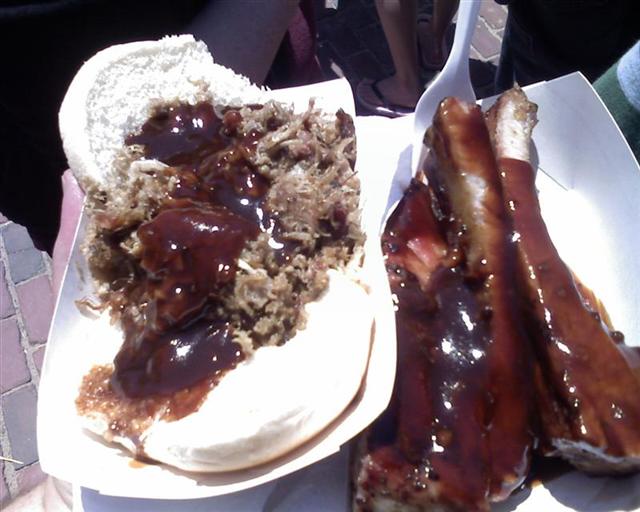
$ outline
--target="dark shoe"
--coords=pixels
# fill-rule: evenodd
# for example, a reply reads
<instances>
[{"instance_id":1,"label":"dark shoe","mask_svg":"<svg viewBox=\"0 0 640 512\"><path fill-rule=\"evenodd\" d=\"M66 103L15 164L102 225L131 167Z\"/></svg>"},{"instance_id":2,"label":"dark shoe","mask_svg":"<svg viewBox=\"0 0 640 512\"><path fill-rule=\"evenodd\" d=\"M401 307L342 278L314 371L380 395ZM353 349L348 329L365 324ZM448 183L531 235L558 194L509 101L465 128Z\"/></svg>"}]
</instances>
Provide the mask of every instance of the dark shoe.
<instances>
[{"instance_id":1,"label":"dark shoe","mask_svg":"<svg viewBox=\"0 0 640 512\"><path fill-rule=\"evenodd\" d=\"M373 113L393 118L407 115L414 112L415 107L410 107L394 104L388 101L388 99L383 95L378 86L381 79L376 80L364 79L357 83L355 95L359 103L365 108ZM370 88L374 95L380 101L376 104L372 103L363 97L363 92L366 87Z\"/></svg>"}]
</instances>

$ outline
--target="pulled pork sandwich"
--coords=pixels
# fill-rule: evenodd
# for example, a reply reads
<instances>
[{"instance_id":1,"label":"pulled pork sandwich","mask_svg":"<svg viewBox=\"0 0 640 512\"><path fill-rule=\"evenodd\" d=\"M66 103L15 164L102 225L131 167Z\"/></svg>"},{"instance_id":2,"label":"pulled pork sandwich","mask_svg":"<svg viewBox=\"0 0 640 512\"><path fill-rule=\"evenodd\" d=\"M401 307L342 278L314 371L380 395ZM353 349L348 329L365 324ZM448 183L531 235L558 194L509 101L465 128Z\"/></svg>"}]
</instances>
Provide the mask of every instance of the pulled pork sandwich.
<instances>
[{"instance_id":1,"label":"pulled pork sandwich","mask_svg":"<svg viewBox=\"0 0 640 512\"><path fill-rule=\"evenodd\" d=\"M96 296L81 303L102 314L95 327L112 329L120 344L112 364L95 366L84 376L75 405L85 427L141 456L193 471L227 471L253 466L282 455L314 436L340 415L357 393L368 362L373 318L362 271L364 237L360 219L360 185L354 170L356 154L355 130L351 117L341 110L328 116L310 101L307 111L298 114L289 106L268 99L266 93L211 60L205 45L185 36L108 48L85 64L70 87L60 112L61 133L71 168L86 191L88 223L83 249L96 287Z\"/></svg>"}]
</instances>

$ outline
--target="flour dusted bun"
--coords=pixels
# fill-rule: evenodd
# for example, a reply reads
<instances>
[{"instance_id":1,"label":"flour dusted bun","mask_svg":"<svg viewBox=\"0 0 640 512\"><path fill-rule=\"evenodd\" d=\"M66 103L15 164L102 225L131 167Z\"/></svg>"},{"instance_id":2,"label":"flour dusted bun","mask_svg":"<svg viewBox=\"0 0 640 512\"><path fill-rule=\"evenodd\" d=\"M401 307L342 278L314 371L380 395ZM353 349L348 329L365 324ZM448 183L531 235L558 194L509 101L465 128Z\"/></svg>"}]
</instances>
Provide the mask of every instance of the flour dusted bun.
<instances>
[{"instance_id":1,"label":"flour dusted bun","mask_svg":"<svg viewBox=\"0 0 640 512\"><path fill-rule=\"evenodd\" d=\"M263 102L266 97L266 93L245 78L214 62L205 44L188 35L166 37L158 41L145 41L112 46L100 52L84 64L70 86L59 111L59 125L65 153L71 170L83 187L98 184L104 184L127 135L138 129L148 119L150 106L178 100L191 103L206 99L220 105L231 105Z\"/></svg>"},{"instance_id":2,"label":"flour dusted bun","mask_svg":"<svg viewBox=\"0 0 640 512\"><path fill-rule=\"evenodd\" d=\"M303 307L305 320L285 344L269 344L247 352L247 357L214 384L196 410L176 419L168 417L165 410L126 421L119 417L120 412L142 409L123 402L110 388L110 377L92 380L91 371L83 382L78 412L85 427L109 441L118 443L131 451L188 471L230 471L254 466L288 453L325 429L349 406L358 392L367 369L373 326L373 308L363 272L362 233L348 262L326 271L325 290ZM220 112L220 107L262 104L268 101L268 93L213 61L204 44L187 35L111 47L97 54L82 67L71 85L60 110L60 129L69 165L88 195L113 193L100 212L102 221L116 210L122 210L126 186L156 187L167 165L135 154L122 159L127 137L139 132L158 106L209 102ZM354 179L352 169L355 149L350 118L340 113L328 125L324 139L334 137L341 153L353 145L351 156L327 165L325 154L323 166L337 165L344 174L340 186ZM106 314L96 321L95 339L113 346L115 357L124 336L119 324L110 322ZM278 293L274 284L264 279L267 274L250 260L239 263L237 280L264 280L271 298ZM306 185L301 165L297 161L283 181L282 190L293 183L306 194L314 194L314 188ZM306 137L293 141L285 148L304 163ZM102 240L95 227L87 249L90 262ZM287 129L281 128L278 137L265 136L266 144L279 144ZM255 166L262 165L272 181L277 173L259 158ZM309 110L299 126L313 125L312 115L323 117ZM282 115L286 107L270 104L276 115ZM245 335L243 348L251 347L256 342ZM286 212L288 202L301 198L284 197L282 209ZM241 115L249 116L256 107L246 107ZM139 181L128 180L127 174L143 176ZM359 219L357 210L344 219ZM342 219L343 230L352 226ZM133 236L133 245L141 242Z\"/></svg>"}]
</instances>

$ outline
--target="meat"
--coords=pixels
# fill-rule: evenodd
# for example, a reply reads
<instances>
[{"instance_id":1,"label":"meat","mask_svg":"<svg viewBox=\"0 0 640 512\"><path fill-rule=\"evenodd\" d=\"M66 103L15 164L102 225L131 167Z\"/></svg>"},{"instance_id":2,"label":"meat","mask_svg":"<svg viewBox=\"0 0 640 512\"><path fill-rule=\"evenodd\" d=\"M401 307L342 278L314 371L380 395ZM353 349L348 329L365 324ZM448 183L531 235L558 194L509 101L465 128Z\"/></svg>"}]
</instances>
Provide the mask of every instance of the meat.
<instances>
[{"instance_id":1,"label":"meat","mask_svg":"<svg viewBox=\"0 0 640 512\"><path fill-rule=\"evenodd\" d=\"M447 227L447 237L453 247L459 246L464 258L466 278L477 291L475 295L490 318L491 339L487 350L489 408L487 433L491 467L489 496L493 500L505 499L523 480L527 472L533 440L530 424L532 412L530 388L531 360L529 349L517 312L517 296L514 284L515 270L515 249L510 237L511 228L504 204L498 172L482 112L477 105L471 106L453 98L447 98L441 104L434 118L433 128L427 133L436 157L436 165L430 166L427 174L437 195Z\"/></svg>"},{"instance_id":2,"label":"meat","mask_svg":"<svg viewBox=\"0 0 640 512\"><path fill-rule=\"evenodd\" d=\"M358 512L487 511L491 502L503 500L522 482L529 469L532 452L561 457L589 473L619 474L640 470L640 350L625 345L623 335L614 330L601 302L576 278L559 257L548 234L540 212L529 151L537 109L518 88L505 93L484 117L478 107L448 97L442 102L424 139L430 149L421 180L414 180L388 222L382 240L390 283L396 302L398 365L394 393L389 407L360 440L356 460L354 509Z\"/></svg>"},{"instance_id":3,"label":"meat","mask_svg":"<svg viewBox=\"0 0 640 512\"><path fill-rule=\"evenodd\" d=\"M489 510L489 502L505 499L525 478L534 439L530 429L533 402L529 389L532 371L528 349L519 321L514 294L515 249L509 242L510 230L489 137L481 111L450 98L441 104L427 139L433 150L427 169L430 187L414 181L387 225L383 241L391 285L397 301L398 369L391 406L362 439L356 474L355 511L398 510Z\"/></svg>"},{"instance_id":4,"label":"meat","mask_svg":"<svg viewBox=\"0 0 640 512\"><path fill-rule=\"evenodd\" d=\"M430 504L439 503L451 510L486 510L487 472L483 466L486 456L481 434L483 418L474 414L474 410L483 408L487 372L482 360L477 362L473 354L482 359L486 342L484 328L474 329L477 337L469 336L457 306L464 304L470 317L478 314L478 306L469 290L462 284L462 274L446 264L447 247L437 228L430 206L431 199L427 187L414 181L387 226L383 241L392 289L397 302L398 368L392 404L363 440L363 456L357 475L358 488L355 506L358 511L397 509L402 510L419 510ZM457 421L461 417L468 417L468 422ZM466 464L467 459L479 464Z\"/></svg>"},{"instance_id":5,"label":"meat","mask_svg":"<svg viewBox=\"0 0 640 512\"><path fill-rule=\"evenodd\" d=\"M512 90L502 96L488 114L488 123L492 131L507 204L513 221L517 239L520 279L525 300L525 313L538 361L537 380L537 398L544 452L549 455L560 455L580 469L593 473L623 473L640 470L640 377L634 369L638 361L637 352L624 345L622 335L608 327L606 317L598 312L599 304L580 284L576 284L571 272L560 258L550 238L541 215L534 182L535 176L529 161L528 149L535 110L521 90Z\"/></svg>"}]
</instances>

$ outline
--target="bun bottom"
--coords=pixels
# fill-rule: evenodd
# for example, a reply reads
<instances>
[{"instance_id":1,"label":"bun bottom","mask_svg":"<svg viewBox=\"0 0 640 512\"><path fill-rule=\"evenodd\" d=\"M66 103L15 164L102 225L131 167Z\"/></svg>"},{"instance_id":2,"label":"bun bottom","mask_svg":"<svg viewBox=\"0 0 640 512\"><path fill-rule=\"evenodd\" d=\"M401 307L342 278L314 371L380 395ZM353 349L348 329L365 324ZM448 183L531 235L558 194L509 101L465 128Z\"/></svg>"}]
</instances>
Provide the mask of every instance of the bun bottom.
<instances>
[{"instance_id":1,"label":"bun bottom","mask_svg":"<svg viewBox=\"0 0 640 512\"><path fill-rule=\"evenodd\" d=\"M211 392L197 411L176 421L155 421L140 437L139 445L150 458L187 471L198 472L223 472L244 469L268 462L291 451L321 432L346 409L358 392L366 371L371 345L373 318L371 300L365 288L344 272L329 270L329 288L320 299L306 306L307 326L282 346L261 348L248 360L229 372ZM107 420L97 414L82 418L85 427L106 439L110 438ZM118 437L112 440L135 453L133 440Z\"/></svg>"}]
</instances>

